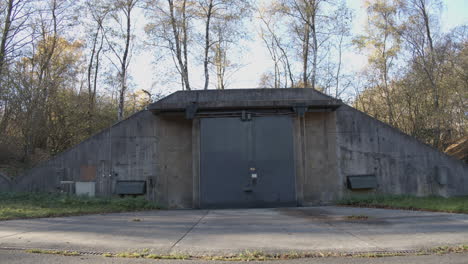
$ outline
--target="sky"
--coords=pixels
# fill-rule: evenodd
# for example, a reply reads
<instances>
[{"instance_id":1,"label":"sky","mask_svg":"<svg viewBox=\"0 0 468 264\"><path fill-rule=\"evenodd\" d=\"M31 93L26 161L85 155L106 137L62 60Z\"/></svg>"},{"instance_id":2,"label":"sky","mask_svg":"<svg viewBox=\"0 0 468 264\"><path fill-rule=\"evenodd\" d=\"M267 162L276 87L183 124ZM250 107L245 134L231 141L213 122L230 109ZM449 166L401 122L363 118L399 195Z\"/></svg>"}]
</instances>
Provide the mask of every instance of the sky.
<instances>
[{"instance_id":1,"label":"sky","mask_svg":"<svg viewBox=\"0 0 468 264\"><path fill-rule=\"evenodd\" d=\"M240 56L240 64L244 66L234 73L231 78L228 88L254 88L258 87L258 83L261 75L272 67L272 61L258 34L254 33L252 40L244 43L245 48ZM144 89L150 91L154 94L168 94L180 89L180 85L174 82L170 83L161 83L158 79L164 71L163 67L174 67L172 64L155 66L152 62L154 61L154 54L147 50L139 50L137 55L132 58L130 69L130 73L133 79L134 87L134 91ZM441 28L443 32L447 32L451 29L459 25L468 24L468 0L445 0L443 10L441 10ZM365 11L362 7L363 0L346 0L349 8L353 10L354 16L352 31L353 36L361 34L367 18ZM362 54L350 50L344 54L343 59L344 71L358 71L363 68L366 63L366 57ZM202 89L203 85L203 65L192 65L190 80L194 89ZM144 38L142 30L137 28L137 38ZM137 24L143 24L146 22L142 15L137 20ZM251 24L253 30L257 30L255 20ZM261 1L267 2L270 0L262 0ZM212 81L215 76L211 76Z\"/></svg>"}]
</instances>

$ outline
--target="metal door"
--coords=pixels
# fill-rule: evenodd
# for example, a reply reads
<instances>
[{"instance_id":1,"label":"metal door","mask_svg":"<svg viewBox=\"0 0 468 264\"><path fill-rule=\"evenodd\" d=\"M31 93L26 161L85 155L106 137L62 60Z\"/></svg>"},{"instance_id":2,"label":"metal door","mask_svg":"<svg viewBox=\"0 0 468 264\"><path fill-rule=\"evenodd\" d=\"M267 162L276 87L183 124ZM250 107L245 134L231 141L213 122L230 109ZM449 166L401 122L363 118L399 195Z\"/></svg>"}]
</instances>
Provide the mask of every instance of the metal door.
<instances>
[{"instance_id":1,"label":"metal door","mask_svg":"<svg viewBox=\"0 0 468 264\"><path fill-rule=\"evenodd\" d=\"M200 206L203 208L224 207L267 207L296 206L292 127L292 118L288 116L263 116L261 117L254 117L246 121L236 117L218 118L201 118L201 146Z\"/></svg>"}]
</instances>

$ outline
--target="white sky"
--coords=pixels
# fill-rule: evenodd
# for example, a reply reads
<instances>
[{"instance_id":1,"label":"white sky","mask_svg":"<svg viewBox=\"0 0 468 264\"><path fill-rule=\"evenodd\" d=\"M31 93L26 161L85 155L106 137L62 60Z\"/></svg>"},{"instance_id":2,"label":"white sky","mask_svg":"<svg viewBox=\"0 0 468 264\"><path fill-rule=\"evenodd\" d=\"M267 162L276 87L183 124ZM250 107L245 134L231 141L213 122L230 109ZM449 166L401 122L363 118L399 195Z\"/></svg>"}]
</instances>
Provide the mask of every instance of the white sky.
<instances>
[{"instance_id":1,"label":"white sky","mask_svg":"<svg viewBox=\"0 0 468 264\"><path fill-rule=\"evenodd\" d=\"M267 51L262 42L254 32L252 41L246 42L244 51L241 55L241 64L244 66L234 74L230 80L229 88L253 88L257 87L261 75L271 67L272 62ZM162 93L167 94L180 89L180 85L173 83L161 84L157 82L158 74L165 71L161 67L174 67L172 64L155 67L152 63L154 56L150 51L145 50L134 52L139 55L133 57L130 67L130 73L133 79L135 86L135 90L143 89L151 91L154 93ZM444 0L445 6L442 12L441 23L442 31L446 32L458 25L468 24L468 0ZM352 31L353 35L361 34L366 20L365 10L362 9L363 0L346 0L349 7L353 10L354 14L353 27ZM366 57L351 50L344 55L343 62L345 71L359 71L366 63ZM203 85L203 66L201 65L193 65L189 71L191 71L191 84L194 89L200 89ZM137 41L143 41L144 35L140 27L137 33L138 37ZM136 24L144 25L146 22L144 18L140 17ZM256 21L252 20L252 30L257 30L255 27ZM212 81L216 76L210 76Z\"/></svg>"}]
</instances>

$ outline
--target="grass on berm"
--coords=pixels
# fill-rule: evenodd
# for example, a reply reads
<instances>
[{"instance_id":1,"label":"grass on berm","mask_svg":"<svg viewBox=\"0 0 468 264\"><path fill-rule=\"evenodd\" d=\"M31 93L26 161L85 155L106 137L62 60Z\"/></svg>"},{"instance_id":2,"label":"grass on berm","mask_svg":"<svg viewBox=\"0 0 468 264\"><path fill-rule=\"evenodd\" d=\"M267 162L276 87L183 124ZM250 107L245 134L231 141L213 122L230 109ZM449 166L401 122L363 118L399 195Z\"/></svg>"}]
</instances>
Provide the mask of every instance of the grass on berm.
<instances>
[{"instance_id":1,"label":"grass on berm","mask_svg":"<svg viewBox=\"0 0 468 264\"><path fill-rule=\"evenodd\" d=\"M159 209L159 206L153 202L145 200L143 197L131 198L108 198L84 197L55 193L0 193L0 220L32 218L62 216L87 214L96 213L104 213L134 211L149 210Z\"/></svg>"},{"instance_id":2,"label":"grass on berm","mask_svg":"<svg viewBox=\"0 0 468 264\"><path fill-rule=\"evenodd\" d=\"M420 197L401 195L382 195L375 194L371 195L353 195L337 201L336 204L342 205L364 207L399 209L420 210L431 211L457 213L468 213L468 196L463 196L446 198L437 196Z\"/></svg>"}]
</instances>

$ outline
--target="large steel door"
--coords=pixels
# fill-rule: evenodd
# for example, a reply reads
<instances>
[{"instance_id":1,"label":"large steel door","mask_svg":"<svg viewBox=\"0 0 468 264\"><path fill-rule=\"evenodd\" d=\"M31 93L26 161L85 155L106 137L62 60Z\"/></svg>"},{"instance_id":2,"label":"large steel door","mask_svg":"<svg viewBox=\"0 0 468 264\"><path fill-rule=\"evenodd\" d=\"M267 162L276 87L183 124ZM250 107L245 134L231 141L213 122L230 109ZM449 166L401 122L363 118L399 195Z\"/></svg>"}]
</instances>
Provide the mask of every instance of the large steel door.
<instances>
[{"instance_id":1,"label":"large steel door","mask_svg":"<svg viewBox=\"0 0 468 264\"><path fill-rule=\"evenodd\" d=\"M265 116L261 117L254 117L247 121L243 121L239 118L232 117L224 118L201 118L201 166L200 189L200 204L202 208L223 207L265 207L292 206L296 205L292 126L292 120L290 116Z\"/></svg>"}]
</instances>

